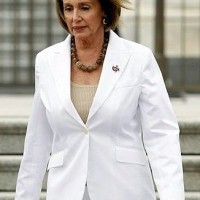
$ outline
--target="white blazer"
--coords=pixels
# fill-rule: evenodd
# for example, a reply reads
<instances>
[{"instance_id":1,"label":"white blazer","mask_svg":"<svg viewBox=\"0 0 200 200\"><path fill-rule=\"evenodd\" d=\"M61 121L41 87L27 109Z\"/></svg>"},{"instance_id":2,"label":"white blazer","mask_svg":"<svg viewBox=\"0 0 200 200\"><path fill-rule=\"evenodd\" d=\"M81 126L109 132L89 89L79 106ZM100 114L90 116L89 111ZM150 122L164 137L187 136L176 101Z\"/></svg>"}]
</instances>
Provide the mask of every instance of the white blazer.
<instances>
[{"instance_id":1,"label":"white blazer","mask_svg":"<svg viewBox=\"0 0 200 200\"><path fill-rule=\"evenodd\" d=\"M85 125L81 119L72 103L70 96L70 34L65 41L50 47L39 53L36 58L36 90L33 103L33 107L26 134L24 153L19 172L17 184L15 200L39 200L42 182L46 170L48 169L47 200L82 200L86 182L91 200L155 200L154 180L161 200L184 200L184 192L182 166L179 139L179 130L159 68L151 51L143 46L121 38L111 31L110 38L99 84ZM113 66L120 70L113 71Z\"/></svg>"}]
</instances>

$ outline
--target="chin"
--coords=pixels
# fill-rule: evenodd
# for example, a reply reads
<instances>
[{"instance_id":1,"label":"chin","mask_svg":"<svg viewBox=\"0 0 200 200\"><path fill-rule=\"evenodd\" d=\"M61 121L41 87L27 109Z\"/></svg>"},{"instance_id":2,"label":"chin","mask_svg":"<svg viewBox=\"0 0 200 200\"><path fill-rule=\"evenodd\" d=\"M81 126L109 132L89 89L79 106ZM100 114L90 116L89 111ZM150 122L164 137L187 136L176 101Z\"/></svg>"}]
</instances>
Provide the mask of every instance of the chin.
<instances>
[{"instance_id":1,"label":"chin","mask_svg":"<svg viewBox=\"0 0 200 200\"><path fill-rule=\"evenodd\" d=\"M73 33L73 36L78 39L82 39L90 37L90 34L82 32L83 33Z\"/></svg>"}]
</instances>

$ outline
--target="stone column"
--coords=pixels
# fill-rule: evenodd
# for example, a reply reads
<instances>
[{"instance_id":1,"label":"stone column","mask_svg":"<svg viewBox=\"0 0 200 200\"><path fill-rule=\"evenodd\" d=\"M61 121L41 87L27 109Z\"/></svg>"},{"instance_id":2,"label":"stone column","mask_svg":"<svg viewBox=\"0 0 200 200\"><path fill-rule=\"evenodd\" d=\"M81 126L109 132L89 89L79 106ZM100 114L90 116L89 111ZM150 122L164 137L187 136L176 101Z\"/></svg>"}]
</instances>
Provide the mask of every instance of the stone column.
<instances>
[{"instance_id":1,"label":"stone column","mask_svg":"<svg viewBox=\"0 0 200 200\"><path fill-rule=\"evenodd\" d=\"M167 68L165 54L165 32L164 28L165 22L164 14L165 6L165 0L156 0L156 8L155 25L155 55L161 70L165 81L167 80Z\"/></svg>"}]
</instances>

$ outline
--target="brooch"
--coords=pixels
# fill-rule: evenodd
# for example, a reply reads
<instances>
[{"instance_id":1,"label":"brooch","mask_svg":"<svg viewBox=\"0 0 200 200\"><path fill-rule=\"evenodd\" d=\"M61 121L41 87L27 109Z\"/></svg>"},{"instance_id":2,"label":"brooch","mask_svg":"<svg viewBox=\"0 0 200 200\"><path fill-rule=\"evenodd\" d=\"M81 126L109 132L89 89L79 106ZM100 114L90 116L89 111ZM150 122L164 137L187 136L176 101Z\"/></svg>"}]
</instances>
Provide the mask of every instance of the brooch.
<instances>
[{"instance_id":1,"label":"brooch","mask_svg":"<svg viewBox=\"0 0 200 200\"><path fill-rule=\"evenodd\" d=\"M116 72L120 70L118 66L118 65L114 66L113 65L112 69L115 73Z\"/></svg>"}]
</instances>

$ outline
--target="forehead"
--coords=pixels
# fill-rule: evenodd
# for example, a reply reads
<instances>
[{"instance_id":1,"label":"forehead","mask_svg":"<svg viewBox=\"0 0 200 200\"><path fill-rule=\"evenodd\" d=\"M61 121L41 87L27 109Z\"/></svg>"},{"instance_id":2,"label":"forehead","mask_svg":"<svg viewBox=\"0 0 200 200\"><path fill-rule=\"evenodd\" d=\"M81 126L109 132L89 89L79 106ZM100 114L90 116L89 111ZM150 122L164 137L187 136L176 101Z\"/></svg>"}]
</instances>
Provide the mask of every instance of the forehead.
<instances>
[{"instance_id":1,"label":"forehead","mask_svg":"<svg viewBox=\"0 0 200 200\"><path fill-rule=\"evenodd\" d=\"M80 4L85 3L94 4L98 3L98 0L63 0L64 5L65 4L69 4L67 3L72 4Z\"/></svg>"}]
</instances>

